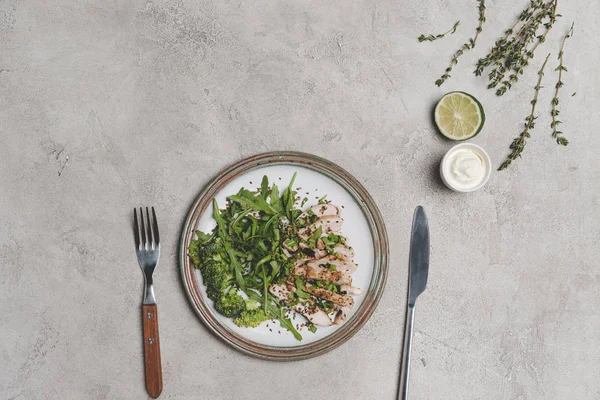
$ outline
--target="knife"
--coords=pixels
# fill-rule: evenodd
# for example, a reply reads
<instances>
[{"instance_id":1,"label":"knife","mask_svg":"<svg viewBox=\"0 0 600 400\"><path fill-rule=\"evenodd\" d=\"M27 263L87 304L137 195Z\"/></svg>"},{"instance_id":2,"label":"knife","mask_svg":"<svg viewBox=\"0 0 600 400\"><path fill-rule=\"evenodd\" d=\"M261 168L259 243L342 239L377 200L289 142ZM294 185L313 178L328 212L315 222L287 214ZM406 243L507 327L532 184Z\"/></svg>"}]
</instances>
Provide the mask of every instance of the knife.
<instances>
[{"instance_id":1,"label":"knife","mask_svg":"<svg viewBox=\"0 0 600 400\"><path fill-rule=\"evenodd\" d=\"M429 256L430 246L428 221L424 211L423 207L419 206L415 210L413 220L409 261L409 272L408 295L403 349L400 376L399 394L398 399L405 400L408 398L408 384L410 368L411 344L413 332L413 327L416 298L425 290L427 282L429 265Z\"/></svg>"}]
</instances>

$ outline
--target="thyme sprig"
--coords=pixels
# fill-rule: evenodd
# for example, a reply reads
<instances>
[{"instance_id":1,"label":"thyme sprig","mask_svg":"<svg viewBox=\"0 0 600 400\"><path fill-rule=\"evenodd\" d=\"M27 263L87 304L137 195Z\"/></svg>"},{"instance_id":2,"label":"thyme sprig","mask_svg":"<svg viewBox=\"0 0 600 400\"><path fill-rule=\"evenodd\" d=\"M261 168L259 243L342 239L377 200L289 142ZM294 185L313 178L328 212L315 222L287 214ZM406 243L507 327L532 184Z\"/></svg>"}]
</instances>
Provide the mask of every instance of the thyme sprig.
<instances>
[{"instance_id":1,"label":"thyme sprig","mask_svg":"<svg viewBox=\"0 0 600 400\"><path fill-rule=\"evenodd\" d=\"M448 34L454 34L460 24L460 20L454 24L452 28L445 32L440 34L435 35L429 34L431 35L426 36L422 34L418 37L418 41L420 42L429 41L434 41L442 38Z\"/></svg>"},{"instance_id":2,"label":"thyme sprig","mask_svg":"<svg viewBox=\"0 0 600 400\"><path fill-rule=\"evenodd\" d=\"M478 76L482 75L485 69L492 68L487 77L489 81L488 88L492 89L497 87L496 96L502 96L516 83L533 57L540 44L544 42L550 30L560 15L556 13L558 0L530 0L528 7L522 11L515 23L505 32L505 36L496 41L491 51L485 57L478 60L474 73ZM544 31L538 33L542 26Z\"/></svg>"},{"instance_id":3,"label":"thyme sprig","mask_svg":"<svg viewBox=\"0 0 600 400\"><path fill-rule=\"evenodd\" d=\"M506 169L516 158L521 156L526 144L526 139L531 137L529 131L534 128L536 116L535 115L535 111L538 100L539 91L542 87L541 85L544 74L544 70L550 56L549 53L538 73L538 80L535 89L535 94L531 104L532 106L530 115L525 118L524 129L518 137L514 139L510 146L511 152L507 159L502 163L498 169L498 171Z\"/></svg>"},{"instance_id":4,"label":"thyme sprig","mask_svg":"<svg viewBox=\"0 0 600 400\"><path fill-rule=\"evenodd\" d=\"M559 103L559 99L558 95L560 89L563 85L562 76L563 71L567 73L567 69L564 65L563 61L565 41L573 35L574 24L572 24L569 30L563 38L558 56L559 64L556 69L558 72L558 80L555 86L555 95L551 102L552 106L551 114L552 118L552 121L550 125L553 131L552 136L556 140L559 145L567 146L569 142L564 136L563 132L557 129L558 125L562 123L557 117L559 115L559 111L557 107Z\"/></svg>"},{"instance_id":5,"label":"thyme sprig","mask_svg":"<svg viewBox=\"0 0 600 400\"><path fill-rule=\"evenodd\" d=\"M450 73L455 65L458 63L458 58L464 54L464 52L474 48L479 35L482 31L483 24L486 20L485 13L485 0L478 0L479 6L478 5L479 17L479 23L476 29L476 34L465 43L462 46L454 55L449 66L444 73L435 83L437 86L441 86L449 77L450 79Z\"/></svg>"}]
</instances>

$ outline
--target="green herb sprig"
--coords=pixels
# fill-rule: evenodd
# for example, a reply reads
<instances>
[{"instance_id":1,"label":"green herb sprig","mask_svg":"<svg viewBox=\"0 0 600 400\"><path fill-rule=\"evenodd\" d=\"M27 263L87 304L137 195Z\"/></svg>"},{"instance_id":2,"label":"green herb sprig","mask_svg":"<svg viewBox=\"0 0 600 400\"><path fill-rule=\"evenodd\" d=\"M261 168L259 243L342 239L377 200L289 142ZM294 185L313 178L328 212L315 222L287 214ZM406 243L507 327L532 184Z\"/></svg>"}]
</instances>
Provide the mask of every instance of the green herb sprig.
<instances>
[{"instance_id":1,"label":"green herb sprig","mask_svg":"<svg viewBox=\"0 0 600 400\"><path fill-rule=\"evenodd\" d=\"M531 137L529 131L534 128L536 116L535 115L535 111L538 100L539 92L541 88L542 79L544 75L544 70L550 56L549 53L538 73L538 79L535 88L535 94L531 104L532 106L530 115L525 118L526 121L524 125L524 129L518 137L514 139L510 146L511 152L506 161L504 161L498 169L499 171L507 168L516 158L521 156L526 144L526 139Z\"/></svg>"},{"instance_id":2,"label":"green herb sprig","mask_svg":"<svg viewBox=\"0 0 600 400\"><path fill-rule=\"evenodd\" d=\"M458 63L458 58L464 54L464 52L474 48L479 35L482 31L482 26L486 20L485 13L485 0L478 0L479 6L478 5L479 17L479 23L476 29L476 33L474 37L469 39L454 55L449 66L444 73L435 83L439 87L451 76L450 73L455 65Z\"/></svg>"},{"instance_id":3,"label":"green herb sprig","mask_svg":"<svg viewBox=\"0 0 600 400\"><path fill-rule=\"evenodd\" d=\"M556 13L559 0L531 0L529 6L521 12L516 22L505 32L505 36L496 41L491 51L484 57L478 60L474 73L478 76L482 75L485 69L491 68L488 77L490 89L496 88L496 96L502 96L515 84L523 73L525 68L533 57L539 45L545 41L548 34L557 19L560 15ZM541 26L545 31L538 33Z\"/></svg>"},{"instance_id":4,"label":"green herb sprig","mask_svg":"<svg viewBox=\"0 0 600 400\"><path fill-rule=\"evenodd\" d=\"M454 24L452 28L445 32L440 34L434 35L431 34L426 36L422 34L418 37L418 41L420 42L429 41L434 41L442 38L448 34L454 34L460 24L460 20Z\"/></svg>"},{"instance_id":5,"label":"green herb sprig","mask_svg":"<svg viewBox=\"0 0 600 400\"><path fill-rule=\"evenodd\" d=\"M555 95L551 102L552 106L551 114L552 118L552 121L550 125L553 131L552 136L559 145L567 146L569 142L564 136L562 131L559 131L557 128L561 121L557 119L559 112L558 108L559 100L558 94L560 89L563 85L562 76L563 71L567 73L567 69L564 65L563 61L565 41L573 35L574 24L572 24L569 30L563 38L558 56L559 64L556 69L558 72L558 80L555 86Z\"/></svg>"}]
</instances>

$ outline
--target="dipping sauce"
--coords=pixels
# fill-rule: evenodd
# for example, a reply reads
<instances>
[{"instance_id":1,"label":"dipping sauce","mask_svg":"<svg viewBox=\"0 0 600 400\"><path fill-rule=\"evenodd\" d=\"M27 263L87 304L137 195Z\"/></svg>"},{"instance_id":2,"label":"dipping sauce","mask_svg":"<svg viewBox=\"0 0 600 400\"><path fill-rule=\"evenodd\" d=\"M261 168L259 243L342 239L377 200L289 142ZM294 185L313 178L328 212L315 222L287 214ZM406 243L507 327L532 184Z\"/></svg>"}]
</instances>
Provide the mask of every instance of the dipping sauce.
<instances>
[{"instance_id":1,"label":"dipping sauce","mask_svg":"<svg viewBox=\"0 0 600 400\"><path fill-rule=\"evenodd\" d=\"M440 166L440 173L445 184L451 189L461 192L468 192L476 190L483 186L489 178L491 171L491 163L488 155L482 148L476 145L468 143L464 143L455 146L448 151L444 157Z\"/></svg>"}]
</instances>

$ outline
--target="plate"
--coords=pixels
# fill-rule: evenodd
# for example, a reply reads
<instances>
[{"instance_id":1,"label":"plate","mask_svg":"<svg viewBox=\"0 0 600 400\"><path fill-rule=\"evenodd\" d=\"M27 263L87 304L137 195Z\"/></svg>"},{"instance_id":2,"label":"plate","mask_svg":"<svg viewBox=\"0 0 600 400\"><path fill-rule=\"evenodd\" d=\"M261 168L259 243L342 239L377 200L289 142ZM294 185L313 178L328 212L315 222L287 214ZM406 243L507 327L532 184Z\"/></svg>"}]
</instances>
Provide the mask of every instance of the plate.
<instances>
[{"instance_id":1,"label":"plate","mask_svg":"<svg viewBox=\"0 0 600 400\"><path fill-rule=\"evenodd\" d=\"M309 154L294 152L273 152L259 155L240 161L219 175L203 189L192 206L184 224L179 250L180 266L183 283L187 296L195 312L212 332L231 346L245 353L262 358L276 360L296 360L317 356L333 349L345 342L363 326L375 310L383 291L387 276L389 252L387 235L382 217L373 200L364 187L346 171L328 160ZM293 188L300 188L298 195L309 199L304 208L317 204L317 199L324 195L336 205L343 206L340 213L345 222L341 231L355 251L354 261L360 266L353 274L353 285L363 289L363 294L354 296L355 304L346 322L341 325L326 327L319 326L315 334L304 328L301 332L303 341L296 340L290 332L280 327L278 322L267 321L256 328L237 327L230 319L216 312L212 300L208 299L200 272L195 269L187 253L190 242L194 239L196 230L210 232L216 224L212 217L212 199L216 198L219 205L224 206L227 196L237 193L241 187L253 190L259 187L263 175L283 189L288 185L294 173L298 173ZM304 317L297 315L294 325L304 322Z\"/></svg>"}]
</instances>

